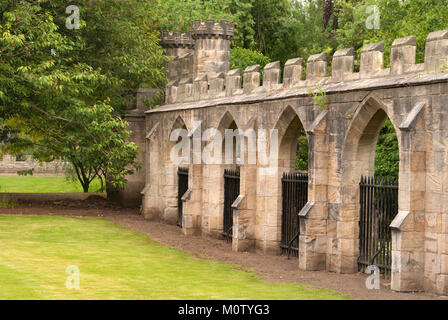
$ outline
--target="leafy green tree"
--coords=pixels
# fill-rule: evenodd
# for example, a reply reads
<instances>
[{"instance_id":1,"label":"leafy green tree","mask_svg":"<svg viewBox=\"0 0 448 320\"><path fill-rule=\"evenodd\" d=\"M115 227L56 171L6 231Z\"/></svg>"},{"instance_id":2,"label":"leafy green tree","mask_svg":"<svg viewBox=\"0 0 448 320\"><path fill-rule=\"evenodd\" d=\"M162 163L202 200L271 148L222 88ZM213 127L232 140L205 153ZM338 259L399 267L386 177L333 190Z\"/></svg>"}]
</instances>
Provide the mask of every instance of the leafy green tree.
<instances>
[{"instance_id":1,"label":"leafy green tree","mask_svg":"<svg viewBox=\"0 0 448 320\"><path fill-rule=\"evenodd\" d=\"M448 25L446 17L448 16L448 7L445 1L434 0L338 0L337 5L339 12L339 27L336 33L336 37L339 48L344 48L353 47L358 50L358 56L361 49L364 44L385 41L385 59L386 67L389 63L390 49L394 39L412 35L415 35L417 39L417 62L420 63L424 61L425 46L427 35L431 32L446 29ZM368 18L372 19L373 11L370 6L376 6L379 14L379 28L368 28Z\"/></svg>"},{"instance_id":2,"label":"leafy green tree","mask_svg":"<svg viewBox=\"0 0 448 320\"><path fill-rule=\"evenodd\" d=\"M116 86L117 79L123 83L117 73L111 81L111 72L104 72L99 68L94 68L80 58L87 42L81 35L67 37L55 22L56 18L52 10L56 1L44 0L36 2L3 0L0 4L0 117L3 130L17 132L16 139L4 139L9 135L2 134L5 150L17 150L35 146L35 156L42 160L62 159L71 162L78 178L86 191L93 175L101 176L111 182L112 185L122 187L125 182L125 175L140 166L135 161L137 146L124 140L129 136L124 120L114 115L119 104L112 106L110 100L105 98L101 90Z\"/></svg>"},{"instance_id":3,"label":"leafy green tree","mask_svg":"<svg viewBox=\"0 0 448 320\"><path fill-rule=\"evenodd\" d=\"M296 170L301 171L308 171L308 150L309 148L308 143L308 139L304 131L302 129L302 131L298 138L298 144L296 158Z\"/></svg>"},{"instance_id":4,"label":"leafy green tree","mask_svg":"<svg viewBox=\"0 0 448 320\"><path fill-rule=\"evenodd\" d=\"M398 177L399 171L399 149L397 137L395 130L389 118L385 123L383 127L380 132L377 144L375 156L375 175L378 176Z\"/></svg>"},{"instance_id":5,"label":"leafy green tree","mask_svg":"<svg viewBox=\"0 0 448 320\"><path fill-rule=\"evenodd\" d=\"M97 0L93 1L89 0L68 1L62 0L40 0L41 7L51 14L60 34L81 45L74 50L72 58L74 62L81 63L91 66L94 70L98 70L107 78L107 82L95 88L94 96L101 100L110 99L110 103L116 111L120 112L135 106L135 91L142 86L163 89L166 81L165 72L163 65L166 60L160 45L160 33L157 27L157 18L160 14L157 10L157 0ZM80 28L73 30L66 28L66 20L68 16L65 11L67 6L72 3L80 9Z\"/></svg>"},{"instance_id":6,"label":"leafy green tree","mask_svg":"<svg viewBox=\"0 0 448 320\"><path fill-rule=\"evenodd\" d=\"M318 0L305 0L303 1L291 1L291 11L289 15L280 17L278 21L279 25L270 35L272 43L272 50L268 55L274 60L278 60L285 63L288 59L300 57L306 61L310 55L322 52L326 52L332 54L337 46L336 42L331 36L332 30L330 24L324 31L322 22L323 16L322 1Z\"/></svg>"},{"instance_id":7,"label":"leafy green tree","mask_svg":"<svg viewBox=\"0 0 448 320\"><path fill-rule=\"evenodd\" d=\"M243 73L246 67L259 64L262 71L264 66L270 62L270 59L259 51L247 49L239 47L231 48L230 57L231 69L240 68Z\"/></svg>"},{"instance_id":8,"label":"leafy green tree","mask_svg":"<svg viewBox=\"0 0 448 320\"><path fill-rule=\"evenodd\" d=\"M255 23L255 37L257 41L258 50L264 54L273 58L276 60L277 57L273 55L278 42L275 36L276 32L282 28L282 20L291 14L291 2L287 0L279 0L275 1L267 0L253 0L252 13Z\"/></svg>"},{"instance_id":9,"label":"leafy green tree","mask_svg":"<svg viewBox=\"0 0 448 320\"><path fill-rule=\"evenodd\" d=\"M255 22L252 14L253 0L157 0L157 9L160 14L157 18L157 26L160 31L169 30L169 31L180 30L185 32L190 31L191 22L195 20L202 20L213 19L217 21L224 19L232 21L236 24L235 34L233 38L233 45L250 49L256 49L255 34Z\"/></svg>"}]
</instances>

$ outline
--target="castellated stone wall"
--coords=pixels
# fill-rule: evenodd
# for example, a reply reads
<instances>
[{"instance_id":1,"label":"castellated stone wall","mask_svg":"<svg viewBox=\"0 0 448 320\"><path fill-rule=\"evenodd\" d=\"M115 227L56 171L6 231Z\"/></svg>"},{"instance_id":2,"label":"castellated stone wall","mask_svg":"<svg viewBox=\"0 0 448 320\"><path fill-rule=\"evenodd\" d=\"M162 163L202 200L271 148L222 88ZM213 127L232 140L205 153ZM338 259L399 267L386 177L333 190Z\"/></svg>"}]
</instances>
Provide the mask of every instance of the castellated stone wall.
<instances>
[{"instance_id":1,"label":"castellated stone wall","mask_svg":"<svg viewBox=\"0 0 448 320\"><path fill-rule=\"evenodd\" d=\"M416 39L412 36L395 40L391 52L390 68L384 68L384 43L370 44L362 48L359 72L354 72L354 50L349 48L337 51L332 57L331 74L327 72L328 57L323 53L310 56L306 63L306 77L302 78L303 61L299 58L289 60L281 71L280 63L274 62L266 65L261 83L259 66L251 66L244 70L228 70L228 52L233 25L227 22L216 23L210 20L204 23L195 22L189 36L178 34L164 34L163 44L168 38L179 47L168 52L176 56L175 49L180 53L174 58L166 91L166 105L146 112L145 137L145 184L142 207L145 218L175 223L178 212L178 189L177 170L179 166L189 167L189 189L182 198L182 229L185 234L200 234L220 237L223 230L224 184L224 169L240 169L240 196L233 207L233 249L240 251L254 250L276 254L280 252L282 202L281 173L294 171L295 149L299 132L305 130L309 143L308 203L300 213L300 228L298 268L305 270L325 270L342 273L358 272L357 260L359 256L360 182L361 175L373 175L375 148L379 132L388 117L391 121L398 136L400 160L398 212L390 227L392 234L391 289L399 291L429 291L448 295L448 75L445 71L448 63L448 31L433 32L428 36L424 63L416 64ZM191 156L201 158L201 148L209 143L201 136L205 129L214 128L221 132L228 128L278 130L279 142L277 173L269 175L263 174L266 165L260 162L238 164L172 163L170 154L176 142L169 139L173 130L183 128L189 132L188 138L192 143ZM327 104L319 106L309 92L319 87L326 94ZM215 53L209 48L220 48ZM200 120L201 128L195 125Z\"/></svg>"}]
</instances>

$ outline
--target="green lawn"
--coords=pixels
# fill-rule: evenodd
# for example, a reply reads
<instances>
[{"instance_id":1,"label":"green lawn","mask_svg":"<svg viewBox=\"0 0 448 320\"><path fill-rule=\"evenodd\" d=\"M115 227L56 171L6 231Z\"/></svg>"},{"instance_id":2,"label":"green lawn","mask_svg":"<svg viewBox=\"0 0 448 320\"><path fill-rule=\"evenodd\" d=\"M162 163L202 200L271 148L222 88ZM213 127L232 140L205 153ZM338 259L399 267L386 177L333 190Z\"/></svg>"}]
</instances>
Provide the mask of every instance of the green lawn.
<instances>
[{"instance_id":1,"label":"green lawn","mask_svg":"<svg viewBox=\"0 0 448 320\"><path fill-rule=\"evenodd\" d=\"M24 177L20 176L0 176L0 192L13 193L75 193L84 192L80 183L71 181L64 177L42 177L28 176ZM98 192L100 188L100 183L98 179L95 179L90 186L90 192Z\"/></svg>"},{"instance_id":2,"label":"green lawn","mask_svg":"<svg viewBox=\"0 0 448 320\"><path fill-rule=\"evenodd\" d=\"M256 274L235 265L210 262L159 244L151 240L144 234L119 227L113 223L101 218L79 218L40 216L0 215L0 299L348 299L336 292L290 283L270 283L262 281ZM74 264L80 269L80 290L67 290L65 283L68 276L65 268Z\"/></svg>"}]
</instances>

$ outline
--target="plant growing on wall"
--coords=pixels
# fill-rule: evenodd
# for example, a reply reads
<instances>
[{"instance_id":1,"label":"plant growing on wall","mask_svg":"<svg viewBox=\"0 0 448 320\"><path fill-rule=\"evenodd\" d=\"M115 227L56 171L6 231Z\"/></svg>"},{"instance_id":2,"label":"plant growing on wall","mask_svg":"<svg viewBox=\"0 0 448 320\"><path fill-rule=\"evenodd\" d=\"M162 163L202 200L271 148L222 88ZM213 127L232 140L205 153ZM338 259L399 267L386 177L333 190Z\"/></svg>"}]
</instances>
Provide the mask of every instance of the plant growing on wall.
<instances>
[{"instance_id":1,"label":"plant growing on wall","mask_svg":"<svg viewBox=\"0 0 448 320\"><path fill-rule=\"evenodd\" d=\"M309 94L313 99L315 105L318 109L320 111L328 110L328 102L326 92L324 92L322 88L319 84L314 91L312 88L308 88L308 92Z\"/></svg>"}]
</instances>

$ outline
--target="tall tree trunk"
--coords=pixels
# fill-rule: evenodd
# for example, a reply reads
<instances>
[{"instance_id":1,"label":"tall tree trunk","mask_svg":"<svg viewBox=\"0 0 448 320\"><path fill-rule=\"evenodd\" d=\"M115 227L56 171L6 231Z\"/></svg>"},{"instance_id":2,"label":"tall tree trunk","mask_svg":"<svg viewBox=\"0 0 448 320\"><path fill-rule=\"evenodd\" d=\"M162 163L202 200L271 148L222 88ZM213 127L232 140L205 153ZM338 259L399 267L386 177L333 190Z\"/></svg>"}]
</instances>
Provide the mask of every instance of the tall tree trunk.
<instances>
[{"instance_id":1,"label":"tall tree trunk","mask_svg":"<svg viewBox=\"0 0 448 320\"><path fill-rule=\"evenodd\" d=\"M83 184L82 182L83 191L84 193L88 193L89 191L89 187L90 183L88 182L84 182Z\"/></svg>"},{"instance_id":2,"label":"tall tree trunk","mask_svg":"<svg viewBox=\"0 0 448 320\"><path fill-rule=\"evenodd\" d=\"M325 31L327 27L330 21L330 20L334 13L334 0L322 0L323 16L323 28Z\"/></svg>"}]
</instances>

